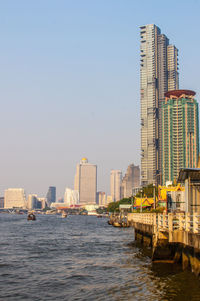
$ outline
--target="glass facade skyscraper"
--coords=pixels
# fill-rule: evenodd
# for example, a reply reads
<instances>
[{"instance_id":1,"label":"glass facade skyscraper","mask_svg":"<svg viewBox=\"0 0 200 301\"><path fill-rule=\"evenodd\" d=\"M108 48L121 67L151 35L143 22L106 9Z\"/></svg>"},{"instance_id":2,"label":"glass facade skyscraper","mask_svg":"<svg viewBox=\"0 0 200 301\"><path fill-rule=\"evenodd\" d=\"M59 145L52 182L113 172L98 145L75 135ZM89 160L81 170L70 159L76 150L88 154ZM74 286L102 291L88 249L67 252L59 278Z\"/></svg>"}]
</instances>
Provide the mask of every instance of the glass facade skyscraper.
<instances>
[{"instance_id":1,"label":"glass facade skyscraper","mask_svg":"<svg viewBox=\"0 0 200 301\"><path fill-rule=\"evenodd\" d=\"M164 94L170 89L179 89L178 58L178 51L176 47L172 45L169 45L169 39L163 34L161 34L160 28L153 24L150 24L140 27L140 36L141 40L140 49L140 82L141 116L141 185L147 185L153 183L160 183L162 178L162 117L161 110L164 99Z\"/></svg>"},{"instance_id":2,"label":"glass facade skyscraper","mask_svg":"<svg viewBox=\"0 0 200 301\"><path fill-rule=\"evenodd\" d=\"M46 198L47 198L47 202L48 206L50 206L52 202L53 203L56 202L56 187L52 186L50 186L48 190Z\"/></svg>"}]
</instances>

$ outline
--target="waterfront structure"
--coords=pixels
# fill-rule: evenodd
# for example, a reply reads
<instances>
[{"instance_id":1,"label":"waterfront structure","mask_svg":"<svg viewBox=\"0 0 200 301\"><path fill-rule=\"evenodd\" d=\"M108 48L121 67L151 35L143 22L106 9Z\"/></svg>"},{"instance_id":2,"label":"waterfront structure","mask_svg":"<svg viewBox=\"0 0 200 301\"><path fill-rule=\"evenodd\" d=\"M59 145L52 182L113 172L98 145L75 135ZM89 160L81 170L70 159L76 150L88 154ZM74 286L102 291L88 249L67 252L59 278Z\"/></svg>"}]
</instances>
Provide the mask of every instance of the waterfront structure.
<instances>
[{"instance_id":1,"label":"waterfront structure","mask_svg":"<svg viewBox=\"0 0 200 301\"><path fill-rule=\"evenodd\" d=\"M139 166L135 166L134 164L130 164L127 169L127 171L125 175L122 180L121 189L121 197L124 198L128 198L132 196L133 194L133 188L138 187L140 184L140 170Z\"/></svg>"},{"instance_id":2,"label":"waterfront structure","mask_svg":"<svg viewBox=\"0 0 200 301\"><path fill-rule=\"evenodd\" d=\"M107 205L107 201L105 192L97 192L97 204L100 206L106 206Z\"/></svg>"},{"instance_id":3,"label":"waterfront structure","mask_svg":"<svg viewBox=\"0 0 200 301\"><path fill-rule=\"evenodd\" d=\"M172 259L175 263L182 262L183 269L190 268L198 277L200 274L200 261L199 257L200 247L200 240L199 229L200 219L198 205L196 208L198 211L193 211L193 214L184 213L178 214L179 213L173 214L174 213L166 214L166 212L157 214L147 213L127 213L127 224L134 226L135 236L135 240L144 243L145 246L151 247L152 252L151 256L153 261L160 260L165 260ZM189 171L184 170L181 176L182 180L191 176L194 185L197 179L199 184L200 176L199 170L197 173L193 170ZM120 217L116 218L111 216L110 223L116 222L121 223ZM192 201L196 201L194 197ZM195 188L199 190L199 187Z\"/></svg>"},{"instance_id":4,"label":"waterfront structure","mask_svg":"<svg viewBox=\"0 0 200 301\"><path fill-rule=\"evenodd\" d=\"M172 181L177 180L181 168L196 168L198 164L199 150L199 122L198 103L194 98L195 92L190 90L176 90L165 93L166 98L162 106L162 146L163 144L162 152L162 178L163 186L168 181Z\"/></svg>"},{"instance_id":5,"label":"waterfront structure","mask_svg":"<svg viewBox=\"0 0 200 301\"><path fill-rule=\"evenodd\" d=\"M199 218L200 216L200 168L182 168L179 173L178 182L180 183L184 183L185 189L185 209L186 213L189 213L194 216L196 213ZM196 226L199 232L199 223L195 221L195 228Z\"/></svg>"},{"instance_id":6,"label":"waterfront structure","mask_svg":"<svg viewBox=\"0 0 200 301\"><path fill-rule=\"evenodd\" d=\"M52 205L51 204L51 203L56 202L56 187L52 186L50 186L47 193L46 197L48 206Z\"/></svg>"},{"instance_id":7,"label":"waterfront structure","mask_svg":"<svg viewBox=\"0 0 200 301\"><path fill-rule=\"evenodd\" d=\"M82 159L78 165L77 163L74 185L74 190L78 191L79 193L79 201L81 205L84 204L96 204L97 184L97 166L93 164L89 163L87 158L82 158Z\"/></svg>"},{"instance_id":8,"label":"waterfront structure","mask_svg":"<svg viewBox=\"0 0 200 301\"><path fill-rule=\"evenodd\" d=\"M110 192L112 199L113 202L119 201L121 198L121 190L122 176L122 172L119 170L111 170L110 175Z\"/></svg>"},{"instance_id":9,"label":"waterfront structure","mask_svg":"<svg viewBox=\"0 0 200 301\"><path fill-rule=\"evenodd\" d=\"M183 212L186 210L185 199L185 187L180 185L172 186L173 185L167 186L159 186L158 189L158 201L157 206L165 208L168 212L179 211Z\"/></svg>"},{"instance_id":10,"label":"waterfront structure","mask_svg":"<svg viewBox=\"0 0 200 301\"><path fill-rule=\"evenodd\" d=\"M0 197L0 209L4 208L4 197Z\"/></svg>"},{"instance_id":11,"label":"waterfront structure","mask_svg":"<svg viewBox=\"0 0 200 301\"><path fill-rule=\"evenodd\" d=\"M64 203L68 205L69 207L73 205L78 205L79 203L79 194L78 190L73 190L69 188L66 188L64 196Z\"/></svg>"},{"instance_id":12,"label":"waterfront structure","mask_svg":"<svg viewBox=\"0 0 200 301\"><path fill-rule=\"evenodd\" d=\"M140 27L140 36L141 40L140 51L140 76L141 110L141 183L143 187L149 184L155 184L161 182L162 152L162 130L161 107L164 100L164 93L171 89L179 89L178 58L178 49L173 45L169 45L169 40L166 35L162 34L160 28L153 24L150 24Z\"/></svg>"},{"instance_id":13,"label":"waterfront structure","mask_svg":"<svg viewBox=\"0 0 200 301\"><path fill-rule=\"evenodd\" d=\"M24 189L20 188L10 188L6 190L5 189L4 198L4 208L8 209L15 208L21 208L25 209L26 207L26 200L25 193Z\"/></svg>"}]
</instances>

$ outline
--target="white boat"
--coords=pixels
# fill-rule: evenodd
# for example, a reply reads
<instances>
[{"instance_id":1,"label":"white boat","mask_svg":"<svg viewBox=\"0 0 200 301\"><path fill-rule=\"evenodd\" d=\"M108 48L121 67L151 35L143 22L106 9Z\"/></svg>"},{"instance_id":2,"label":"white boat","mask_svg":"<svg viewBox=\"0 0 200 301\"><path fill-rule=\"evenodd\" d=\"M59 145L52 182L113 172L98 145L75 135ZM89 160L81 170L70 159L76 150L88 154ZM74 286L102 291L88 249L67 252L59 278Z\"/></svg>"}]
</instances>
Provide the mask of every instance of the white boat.
<instances>
[{"instance_id":1,"label":"white boat","mask_svg":"<svg viewBox=\"0 0 200 301\"><path fill-rule=\"evenodd\" d=\"M88 215L97 216L99 214L95 211L88 211Z\"/></svg>"}]
</instances>

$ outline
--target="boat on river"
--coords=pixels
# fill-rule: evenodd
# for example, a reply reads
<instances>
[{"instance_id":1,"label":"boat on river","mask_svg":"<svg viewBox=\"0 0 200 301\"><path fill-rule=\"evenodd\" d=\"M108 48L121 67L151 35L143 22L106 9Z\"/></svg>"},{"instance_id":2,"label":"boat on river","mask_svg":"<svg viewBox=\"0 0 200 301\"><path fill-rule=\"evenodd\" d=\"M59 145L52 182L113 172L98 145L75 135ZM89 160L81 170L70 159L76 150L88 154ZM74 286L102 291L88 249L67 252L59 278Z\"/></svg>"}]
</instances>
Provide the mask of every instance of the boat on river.
<instances>
[{"instance_id":1,"label":"boat on river","mask_svg":"<svg viewBox=\"0 0 200 301\"><path fill-rule=\"evenodd\" d=\"M35 221L36 219L36 218L35 214L31 213L29 213L27 217L28 222L30 220Z\"/></svg>"},{"instance_id":2,"label":"boat on river","mask_svg":"<svg viewBox=\"0 0 200 301\"><path fill-rule=\"evenodd\" d=\"M63 218L67 218L67 213L65 212L63 212L61 216Z\"/></svg>"}]
</instances>

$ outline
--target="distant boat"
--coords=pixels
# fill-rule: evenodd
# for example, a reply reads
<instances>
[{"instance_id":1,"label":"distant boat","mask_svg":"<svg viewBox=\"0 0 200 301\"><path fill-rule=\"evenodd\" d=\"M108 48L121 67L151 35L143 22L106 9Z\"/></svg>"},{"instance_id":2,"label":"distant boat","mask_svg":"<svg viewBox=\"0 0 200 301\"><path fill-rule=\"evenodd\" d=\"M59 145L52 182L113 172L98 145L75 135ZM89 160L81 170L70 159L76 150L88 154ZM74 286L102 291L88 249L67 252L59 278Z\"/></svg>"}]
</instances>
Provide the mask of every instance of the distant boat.
<instances>
[{"instance_id":1,"label":"distant boat","mask_svg":"<svg viewBox=\"0 0 200 301\"><path fill-rule=\"evenodd\" d=\"M36 217L33 213L29 213L27 217L27 220L31 220L35 221L36 219Z\"/></svg>"},{"instance_id":2,"label":"distant boat","mask_svg":"<svg viewBox=\"0 0 200 301\"><path fill-rule=\"evenodd\" d=\"M61 216L63 218L67 218L67 213L65 212L63 212Z\"/></svg>"},{"instance_id":3,"label":"distant boat","mask_svg":"<svg viewBox=\"0 0 200 301\"><path fill-rule=\"evenodd\" d=\"M88 215L97 216L98 216L98 213L95 211L88 211Z\"/></svg>"}]
</instances>

